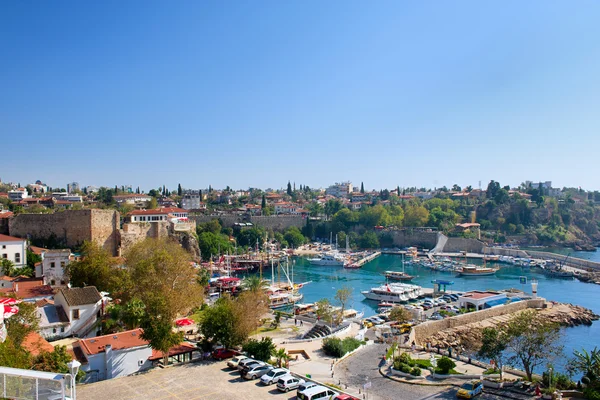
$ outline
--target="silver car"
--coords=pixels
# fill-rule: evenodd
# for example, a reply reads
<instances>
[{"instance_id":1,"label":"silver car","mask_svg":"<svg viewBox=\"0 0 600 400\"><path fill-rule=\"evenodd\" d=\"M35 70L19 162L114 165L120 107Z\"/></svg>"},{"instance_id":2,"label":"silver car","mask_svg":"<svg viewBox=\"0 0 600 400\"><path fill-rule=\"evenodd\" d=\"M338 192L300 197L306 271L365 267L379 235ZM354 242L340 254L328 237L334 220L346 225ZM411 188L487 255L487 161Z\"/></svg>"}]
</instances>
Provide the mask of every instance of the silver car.
<instances>
[{"instance_id":1,"label":"silver car","mask_svg":"<svg viewBox=\"0 0 600 400\"><path fill-rule=\"evenodd\" d=\"M270 365L257 365L242 374L243 378L250 380L251 379L256 379L261 377L274 368Z\"/></svg>"}]
</instances>

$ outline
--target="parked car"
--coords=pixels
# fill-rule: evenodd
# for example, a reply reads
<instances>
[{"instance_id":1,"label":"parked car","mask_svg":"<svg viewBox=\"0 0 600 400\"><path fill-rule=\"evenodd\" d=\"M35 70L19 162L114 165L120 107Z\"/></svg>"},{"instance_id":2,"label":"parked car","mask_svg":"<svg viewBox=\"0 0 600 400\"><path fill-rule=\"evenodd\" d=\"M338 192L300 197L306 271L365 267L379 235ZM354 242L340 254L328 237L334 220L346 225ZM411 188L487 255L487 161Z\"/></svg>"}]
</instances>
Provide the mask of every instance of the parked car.
<instances>
[{"instance_id":1,"label":"parked car","mask_svg":"<svg viewBox=\"0 0 600 400\"><path fill-rule=\"evenodd\" d=\"M249 369L242 374L242 377L249 380L260 378L274 368L270 365L257 365L252 368Z\"/></svg>"},{"instance_id":2,"label":"parked car","mask_svg":"<svg viewBox=\"0 0 600 400\"><path fill-rule=\"evenodd\" d=\"M249 371L252 369L256 368L256 367L268 365L264 362L258 361L254 361L256 362L249 363L244 366L241 371L241 376L243 376Z\"/></svg>"},{"instance_id":3,"label":"parked car","mask_svg":"<svg viewBox=\"0 0 600 400\"><path fill-rule=\"evenodd\" d=\"M385 322L389 322L390 320L389 316L388 316L384 314L378 314L377 317L378 318L384 321Z\"/></svg>"},{"instance_id":4,"label":"parked car","mask_svg":"<svg viewBox=\"0 0 600 400\"><path fill-rule=\"evenodd\" d=\"M235 369L241 361L248 358L247 356L239 355L234 357L226 363L229 368Z\"/></svg>"},{"instance_id":5,"label":"parked car","mask_svg":"<svg viewBox=\"0 0 600 400\"><path fill-rule=\"evenodd\" d=\"M326 399L331 399L340 394L328 388L323 386L317 385L317 386L309 388L303 391L297 393L297 399L303 400Z\"/></svg>"},{"instance_id":6,"label":"parked car","mask_svg":"<svg viewBox=\"0 0 600 400\"><path fill-rule=\"evenodd\" d=\"M373 316L369 318L366 319L371 322L372 322L376 325L382 324L386 322L385 321L377 316Z\"/></svg>"},{"instance_id":7,"label":"parked car","mask_svg":"<svg viewBox=\"0 0 600 400\"><path fill-rule=\"evenodd\" d=\"M212 357L217 360L222 360L226 359L231 358L238 354L238 352L233 350L230 350L225 348L221 348L216 350L212 352Z\"/></svg>"},{"instance_id":8,"label":"parked car","mask_svg":"<svg viewBox=\"0 0 600 400\"><path fill-rule=\"evenodd\" d=\"M296 389L302 384L306 382L302 379L298 378L291 375L286 375L278 380L277 384L277 388L281 391L288 392L291 390Z\"/></svg>"},{"instance_id":9,"label":"parked car","mask_svg":"<svg viewBox=\"0 0 600 400\"><path fill-rule=\"evenodd\" d=\"M333 398L335 399L332 400L359 400L358 398L345 394L340 394Z\"/></svg>"},{"instance_id":10,"label":"parked car","mask_svg":"<svg viewBox=\"0 0 600 400\"><path fill-rule=\"evenodd\" d=\"M257 360L250 358L246 358L239 361L236 368L240 371L247 365L254 362L257 362Z\"/></svg>"},{"instance_id":11,"label":"parked car","mask_svg":"<svg viewBox=\"0 0 600 400\"><path fill-rule=\"evenodd\" d=\"M483 391L483 386L482 382L478 380L468 382L464 383L457 392L456 396L459 398L470 399L482 393Z\"/></svg>"},{"instance_id":12,"label":"parked car","mask_svg":"<svg viewBox=\"0 0 600 400\"><path fill-rule=\"evenodd\" d=\"M265 374L261 377L261 383L265 384L266 385L270 385L277 382L278 380L286 375L290 374L290 370L283 368L275 368L277 369L272 369Z\"/></svg>"},{"instance_id":13,"label":"parked car","mask_svg":"<svg viewBox=\"0 0 600 400\"><path fill-rule=\"evenodd\" d=\"M311 381L306 381L298 386L298 390L297 388L298 393L310 388L313 387L317 386L317 384Z\"/></svg>"}]
</instances>

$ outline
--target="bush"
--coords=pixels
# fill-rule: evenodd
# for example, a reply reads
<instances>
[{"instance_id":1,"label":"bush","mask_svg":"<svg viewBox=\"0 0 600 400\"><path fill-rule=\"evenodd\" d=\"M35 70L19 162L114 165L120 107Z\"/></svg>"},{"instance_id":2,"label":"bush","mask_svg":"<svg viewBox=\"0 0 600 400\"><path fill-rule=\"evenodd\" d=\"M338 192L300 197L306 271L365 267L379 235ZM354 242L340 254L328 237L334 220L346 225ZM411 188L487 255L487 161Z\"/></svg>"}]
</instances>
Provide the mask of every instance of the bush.
<instances>
[{"instance_id":1,"label":"bush","mask_svg":"<svg viewBox=\"0 0 600 400\"><path fill-rule=\"evenodd\" d=\"M594 388L590 387L586 387L583 391L583 392L585 399L592 400L600 400L600 391L599 391Z\"/></svg>"},{"instance_id":2,"label":"bush","mask_svg":"<svg viewBox=\"0 0 600 400\"><path fill-rule=\"evenodd\" d=\"M413 361L410 355L411 354L404 352L406 353L399 354L401 355L397 357L397 360L401 363L412 365L413 363Z\"/></svg>"},{"instance_id":3,"label":"bush","mask_svg":"<svg viewBox=\"0 0 600 400\"><path fill-rule=\"evenodd\" d=\"M244 352L245 352L257 360L264 361L268 361L277 348L270 337L263 337L260 341L253 339L251 339L242 346Z\"/></svg>"},{"instance_id":4,"label":"bush","mask_svg":"<svg viewBox=\"0 0 600 400\"><path fill-rule=\"evenodd\" d=\"M417 367L414 367L410 372L411 375L416 376L420 376L421 374L421 369Z\"/></svg>"},{"instance_id":5,"label":"bush","mask_svg":"<svg viewBox=\"0 0 600 400\"><path fill-rule=\"evenodd\" d=\"M440 372L442 374L448 374L450 370L454 368L456 365L451 359L445 356L442 356L437 362L437 368Z\"/></svg>"},{"instance_id":6,"label":"bush","mask_svg":"<svg viewBox=\"0 0 600 400\"><path fill-rule=\"evenodd\" d=\"M411 368L409 365L405 364L401 364L400 367L400 371L404 373L410 374L412 369Z\"/></svg>"},{"instance_id":7,"label":"bush","mask_svg":"<svg viewBox=\"0 0 600 400\"><path fill-rule=\"evenodd\" d=\"M496 368L489 368L483 372L484 375L499 374L500 374L500 370Z\"/></svg>"},{"instance_id":8,"label":"bush","mask_svg":"<svg viewBox=\"0 0 600 400\"><path fill-rule=\"evenodd\" d=\"M334 357L339 358L343 357L346 353L353 351L359 347L363 342L354 338L350 337L344 339L344 340L334 337L330 338L323 339L322 349L325 353L327 355Z\"/></svg>"}]
</instances>

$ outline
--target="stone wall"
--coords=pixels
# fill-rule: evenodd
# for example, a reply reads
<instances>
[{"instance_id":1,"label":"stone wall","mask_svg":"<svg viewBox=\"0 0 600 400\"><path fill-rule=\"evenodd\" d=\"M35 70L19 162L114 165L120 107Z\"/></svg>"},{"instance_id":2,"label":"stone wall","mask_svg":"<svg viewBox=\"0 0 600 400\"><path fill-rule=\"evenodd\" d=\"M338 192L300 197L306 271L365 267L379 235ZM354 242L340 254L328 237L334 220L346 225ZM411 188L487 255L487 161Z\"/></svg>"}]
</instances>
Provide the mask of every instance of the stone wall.
<instances>
[{"instance_id":1,"label":"stone wall","mask_svg":"<svg viewBox=\"0 0 600 400\"><path fill-rule=\"evenodd\" d=\"M463 314L458 316L437 321L429 321L415 326L411 331L410 340L414 340L417 345L425 345L427 338L441 331L481 321L490 318L507 314L511 314L529 308L542 308L544 304L545 300L541 298L537 299L525 300L499 307L495 307L484 310Z\"/></svg>"},{"instance_id":2,"label":"stone wall","mask_svg":"<svg viewBox=\"0 0 600 400\"><path fill-rule=\"evenodd\" d=\"M170 222L166 221L159 222L124 223L120 234L120 252L122 256L135 244L147 238L160 238L169 236L169 228Z\"/></svg>"},{"instance_id":3,"label":"stone wall","mask_svg":"<svg viewBox=\"0 0 600 400\"><path fill-rule=\"evenodd\" d=\"M461 238L449 237L444 247L443 252L448 253L454 253L464 251L471 253L482 253L486 245L482 242L478 240L474 239Z\"/></svg>"},{"instance_id":4,"label":"stone wall","mask_svg":"<svg viewBox=\"0 0 600 400\"><path fill-rule=\"evenodd\" d=\"M209 222L214 219L217 219L221 221L224 227L231 227L236 223L247 223L249 222L257 226L261 226L268 230L271 229L275 231L282 231L291 226L295 226L301 229L306 224L306 220L300 216L283 215L277 216L250 216L244 214L240 215L212 215L190 216L189 219L194 220L197 224Z\"/></svg>"},{"instance_id":5,"label":"stone wall","mask_svg":"<svg viewBox=\"0 0 600 400\"><path fill-rule=\"evenodd\" d=\"M527 258L528 256L527 252L523 250L514 249L510 249L497 247L486 247L483 252L486 254L516 257Z\"/></svg>"},{"instance_id":6,"label":"stone wall","mask_svg":"<svg viewBox=\"0 0 600 400\"><path fill-rule=\"evenodd\" d=\"M13 236L44 241L55 241L63 247L76 248L87 240L93 240L100 244L113 255L118 255L119 239L119 229L120 216L118 212L113 210L87 209L89 210L69 210L47 214L20 214L13 217L9 223L9 233Z\"/></svg>"},{"instance_id":7,"label":"stone wall","mask_svg":"<svg viewBox=\"0 0 600 400\"><path fill-rule=\"evenodd\" d=\"M414 246L427 249L433 249L437 242L437 232L433 231L431 232L409 229L403 229L401 230L391 230L382 232L382 235L391 235L393 241L393 245L397 247L407 247Z\"/></svg>"}]
</instances>

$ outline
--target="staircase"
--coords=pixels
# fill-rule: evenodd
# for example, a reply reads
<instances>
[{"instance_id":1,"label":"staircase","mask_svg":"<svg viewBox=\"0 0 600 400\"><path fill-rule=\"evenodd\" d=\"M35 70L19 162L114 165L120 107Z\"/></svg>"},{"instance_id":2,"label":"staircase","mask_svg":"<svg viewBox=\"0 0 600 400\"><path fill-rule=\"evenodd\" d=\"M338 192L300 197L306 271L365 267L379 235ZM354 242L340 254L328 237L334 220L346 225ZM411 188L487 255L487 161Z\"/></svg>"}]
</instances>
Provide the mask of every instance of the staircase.
<instances>
[{"instance_id":1,"label":"staircase","mask_svg":"<svg viewBox=\"0 0 600 400\"><path fill-rule=\"evenodd\" d=\"M327 336L331 334L332 332L330 327L326 325L319 324L315 324L302 338L303 339L313 339Z\"/></svg>"}]
</instances>

